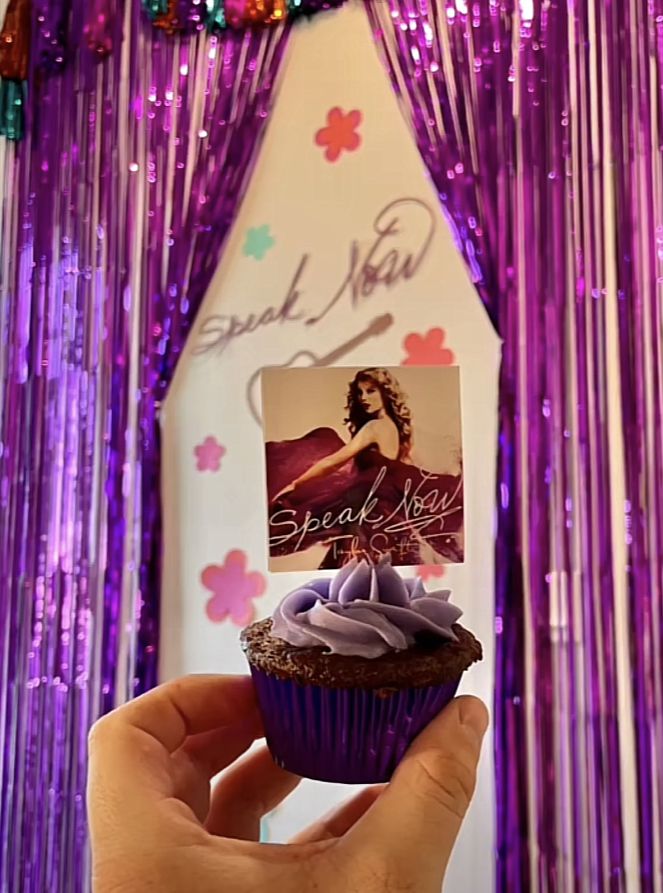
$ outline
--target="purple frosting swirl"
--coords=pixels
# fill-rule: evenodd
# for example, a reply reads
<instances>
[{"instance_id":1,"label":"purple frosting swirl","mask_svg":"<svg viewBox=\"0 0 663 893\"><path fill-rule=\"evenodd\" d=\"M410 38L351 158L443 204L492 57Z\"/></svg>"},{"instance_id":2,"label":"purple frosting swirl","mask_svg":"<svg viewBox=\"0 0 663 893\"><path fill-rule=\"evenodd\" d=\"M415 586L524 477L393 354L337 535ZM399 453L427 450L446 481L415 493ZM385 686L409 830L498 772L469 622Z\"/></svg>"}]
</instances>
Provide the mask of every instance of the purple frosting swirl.
<instances>
[{"instance_id":1,"label":"purple frosting swirl","mask_svg":"<svg viewBox=\"0 0 663 893\"><path fill-rule=\"evenodd\" d=\"M391 651L404 650L414 644L418 635L425 634L437 636L442 640L457 640L451 628L463 612L448 601L450 591L426 592L420 578L403 580L386 559L374 566L355 560L344 566L334 578L313 580L286 596L272 615L272 635L298 647L323 647L332 653L374 658Z\"/></svg>"}]
</instances>

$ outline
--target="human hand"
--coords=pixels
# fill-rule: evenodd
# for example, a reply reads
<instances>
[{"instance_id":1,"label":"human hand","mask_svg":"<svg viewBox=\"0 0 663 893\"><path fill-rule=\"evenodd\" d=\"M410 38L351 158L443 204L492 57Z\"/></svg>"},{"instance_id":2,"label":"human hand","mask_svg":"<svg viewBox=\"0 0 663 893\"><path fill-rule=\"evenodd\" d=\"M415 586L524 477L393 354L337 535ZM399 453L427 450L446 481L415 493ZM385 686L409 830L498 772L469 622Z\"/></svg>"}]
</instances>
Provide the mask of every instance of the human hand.
<instances>
[{"instance_id":1,"label":"human hand","mask_svg":"<svg viewBox=\"0 0 663 893\"><path fill-rule=\"evenodd\" d=\"M297 786L298 778L274 765L265 746L235 762L263 732L249 677L191 676L159 687L102 718L91 731L88 800L95 893L219 893L262 893L276 889L281 893L326 893L439 892L451 851L473 792L481 743L488 721L486 708L476 698L458 698L417 738L388 785L366 789L286 845L258 844L260 820ZM225 767L229 767L211 794L209 781Z\"/></svg>"}]
</instances>

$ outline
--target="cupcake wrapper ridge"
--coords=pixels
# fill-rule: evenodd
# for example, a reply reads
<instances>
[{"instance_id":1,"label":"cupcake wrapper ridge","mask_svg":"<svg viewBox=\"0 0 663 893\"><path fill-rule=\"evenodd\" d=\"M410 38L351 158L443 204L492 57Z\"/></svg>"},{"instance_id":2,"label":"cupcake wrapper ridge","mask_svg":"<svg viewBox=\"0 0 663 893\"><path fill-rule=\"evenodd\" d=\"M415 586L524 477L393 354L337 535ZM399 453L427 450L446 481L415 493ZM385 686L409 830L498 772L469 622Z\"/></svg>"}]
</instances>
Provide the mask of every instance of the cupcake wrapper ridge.
<instances>
[{"instance_id":1,"label":"cupcake wrapper ridge","mask_svg":"<svg viewBox=\"0 0 663 893\"><path fill-rule=\"evenodd\" d=\"M292 773L315 780L353 784L374 784L388 781L405 752L416 737L456 694L461 678L439 686L405 689L383 696L371 690L331 688L301 684L270 675L252 665L251 672L259 701L269 748L276 763Z\"/></svg>"}]
</instances>

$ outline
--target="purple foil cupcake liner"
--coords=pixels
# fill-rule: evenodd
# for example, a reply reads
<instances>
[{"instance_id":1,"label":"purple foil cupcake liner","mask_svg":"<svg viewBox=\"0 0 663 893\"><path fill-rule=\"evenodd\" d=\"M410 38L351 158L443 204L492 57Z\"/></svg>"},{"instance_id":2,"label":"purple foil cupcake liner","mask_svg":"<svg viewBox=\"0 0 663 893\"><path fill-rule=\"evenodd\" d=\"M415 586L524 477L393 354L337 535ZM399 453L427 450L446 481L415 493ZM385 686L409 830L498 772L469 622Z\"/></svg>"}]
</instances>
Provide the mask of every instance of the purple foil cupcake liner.
<instances>
[{"instance_id":1,"label":"purple foil cupcake liner","mask_svg":"<svg viewBox=\"0 0 663 893\"><path fill-rule=\"evenodd\" d=\"M317 780L340 783L374 784L388 781L412 741L455 695L461 679L439 686L406 689L382 698L372 690L354 689L337 689L308 685L280 679L251 666L251 671L259 702L269 748L276 763L294 774Z\"/></svg>"}]
</instances>

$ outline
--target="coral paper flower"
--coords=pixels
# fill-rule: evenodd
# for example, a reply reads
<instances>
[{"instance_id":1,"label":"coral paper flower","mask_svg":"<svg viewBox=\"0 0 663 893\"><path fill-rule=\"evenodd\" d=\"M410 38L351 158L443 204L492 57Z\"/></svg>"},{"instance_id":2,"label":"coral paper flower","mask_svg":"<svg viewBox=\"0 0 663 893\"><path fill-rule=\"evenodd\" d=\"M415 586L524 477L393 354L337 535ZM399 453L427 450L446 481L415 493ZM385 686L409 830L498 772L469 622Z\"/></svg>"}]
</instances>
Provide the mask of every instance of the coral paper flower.
<instances>
[{"instance_id":1,"label":"coral paper flower","mask_svg":"<svg viewBox=\"0 0 663 893\"><path fill-rule=\"evenodd\" d=\"M424 334L412 333L405 338L404 345L407 355L401 365L452 365L456 362L453 352L444 345L446 334L442 328L433 328Z\"/></svg>"},{"instance_id":2,"label":"coral paper flower","mask_svg":"<svg viewBox=\"0 0 663 893\"><path fill-rule=\"evenodd\" d=\"M239 626L244 626L253 620L255 609L252 600L265 592L266 584L264 576L258 572L247 572L248 563L246 553L241 550L232 550L227 555L222 565L209 565L201 572L201 583L213 594L207 603L206 612L209 619L214 622L221 622L228 618Z\"/></svg>"},{"instance_id":3,"label":"coral paper flower","mask_svg":"<svg viewBox=\"0 0 663 893\"><path fill-rule=\"evenodd\" d=\"M417 574L424 583L433 578L440 578L444 576L445 572L445 566L433 564L434 565L422 565L417 568Z\"/></svg>"},{"instance_id":4,"label":"coral paper flower","mask_svg":"<svg viewBox=\"0 0 663 893\"><path fill-rule=\"evenodd\" d=\"M361 137L357 130L362 121L362 113L358 110L353 110L345 114L342 109L335 107L328 112L327 119L327 125L316 132L315 141L317 145L326 148L325 157L329 162L336 162L344 151L351 152L357 150L361 144Z\"/></svg>"}]
</instances>

